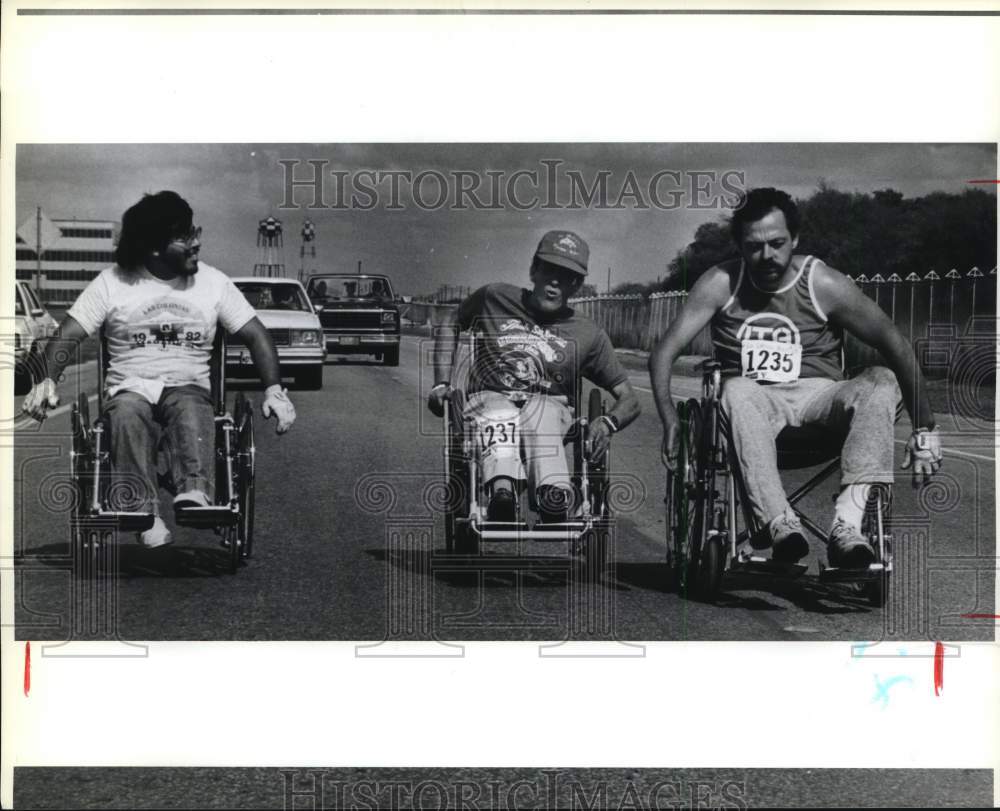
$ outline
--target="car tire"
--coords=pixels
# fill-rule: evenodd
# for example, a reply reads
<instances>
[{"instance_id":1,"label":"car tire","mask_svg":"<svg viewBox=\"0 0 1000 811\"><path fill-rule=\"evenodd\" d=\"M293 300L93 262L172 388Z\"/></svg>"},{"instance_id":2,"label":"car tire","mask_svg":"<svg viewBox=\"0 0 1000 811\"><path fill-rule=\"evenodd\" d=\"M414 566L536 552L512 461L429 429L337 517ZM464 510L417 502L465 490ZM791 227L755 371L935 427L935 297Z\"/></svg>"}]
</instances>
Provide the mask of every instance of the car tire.
<instances>
[{"instance_id":1,"label":"car tire","mask_svg":"<svg viewBox=\"0 0 1000 811\"><path fill-rule=\"evenodd\" d=\"M26 365L22 363L15 365L14 376L14 396L20 396L28 394L32 387L32 377Z\"/></svg>"},{"instance_id":2,"label":"car tire","mask_svg":"<svg viewBox=\"0 0 1000 811\"><path fill-rule=\"evenodd\" d=\"M300 389L309 390L318 390L322 389L323 381L323 364L308 367L301 371L296 372L295 379L296 387Z\"/></svg>"},{"instance_id":3,"label":"car tire","mask_svg":"<svg viewBox=\"0 0 1000 811\"><path fill-rule=\"evenodd\" d=\"M398 367L399 363L399 347L397 346L390 349L387 349L384 354L384 366Z\"/></svg>"}]
</instances>

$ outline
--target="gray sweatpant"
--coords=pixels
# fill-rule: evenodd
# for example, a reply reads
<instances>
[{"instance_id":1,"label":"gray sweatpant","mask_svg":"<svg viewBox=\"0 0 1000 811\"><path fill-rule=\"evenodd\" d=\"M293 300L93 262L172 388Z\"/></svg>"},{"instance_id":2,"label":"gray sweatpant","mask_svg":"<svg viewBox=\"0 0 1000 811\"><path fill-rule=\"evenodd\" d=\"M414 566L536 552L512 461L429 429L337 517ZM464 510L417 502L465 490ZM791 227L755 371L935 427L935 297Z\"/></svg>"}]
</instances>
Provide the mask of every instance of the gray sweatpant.
<instances>
[{"instance_id":1,"label":"gray sweatpant","mask_svg":"<svg viewBox=\"0 0 1000 811\"><path fill-rule=\"evenodd\" d=\"M836 381L823 378L804 378L794 382L765 385L740 377L729 378L724 384L720 400L730 428L731 442L742 471L748 498L757 519L766 525L780 514L791 511L777 468L775 437L785 426L820 425L848 430L841 454L841 486L862 483L889 483L893 481L894 424L897 404L901 396L894 374L885 367L872 367L850 380Z\"/></svg>"}]
</instances>

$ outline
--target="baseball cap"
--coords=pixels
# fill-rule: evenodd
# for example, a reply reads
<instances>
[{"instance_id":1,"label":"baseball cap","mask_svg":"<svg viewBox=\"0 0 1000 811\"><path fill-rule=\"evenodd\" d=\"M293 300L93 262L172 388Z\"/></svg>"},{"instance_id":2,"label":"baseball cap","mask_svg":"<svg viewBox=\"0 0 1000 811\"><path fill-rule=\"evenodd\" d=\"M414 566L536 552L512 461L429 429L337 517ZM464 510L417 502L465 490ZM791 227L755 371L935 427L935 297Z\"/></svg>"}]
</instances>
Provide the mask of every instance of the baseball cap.
<instances>
[{"instance_id":1,"label":"baseball cap","mask_svg":"<svg viewBox=\"0 0 1000 811\"><path fill-rule=\"evenodd\" d=\"M541 238L534 257L568 269L582 276L586 276L588 271L589 251L587 243L575 233L563 230L551 230Z\"/></svg>"}]
</instances>

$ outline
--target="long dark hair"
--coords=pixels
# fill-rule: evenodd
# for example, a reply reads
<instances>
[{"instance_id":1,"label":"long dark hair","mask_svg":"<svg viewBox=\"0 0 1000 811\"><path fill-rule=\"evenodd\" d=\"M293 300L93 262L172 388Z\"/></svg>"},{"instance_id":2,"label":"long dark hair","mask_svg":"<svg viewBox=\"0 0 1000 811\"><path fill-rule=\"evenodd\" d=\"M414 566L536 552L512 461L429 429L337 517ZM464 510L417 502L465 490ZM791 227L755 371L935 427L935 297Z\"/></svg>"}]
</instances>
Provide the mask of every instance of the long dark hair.
<instances>
[{"instance_id":1,"label":"long dark hair","mask_svg":"<svg viewBox=\"0 0 1000 811\"><path fill-rule=\"evenodd\" d=\"M171 240L190 231L193 221L193 212L189 204L174 191L165 191L144 195L141 200L126 210L122 218L122 227L115 253L115 262L124 269L135 270L142 266L150 252L164 250Z\"/></svg>"}]
</instances>

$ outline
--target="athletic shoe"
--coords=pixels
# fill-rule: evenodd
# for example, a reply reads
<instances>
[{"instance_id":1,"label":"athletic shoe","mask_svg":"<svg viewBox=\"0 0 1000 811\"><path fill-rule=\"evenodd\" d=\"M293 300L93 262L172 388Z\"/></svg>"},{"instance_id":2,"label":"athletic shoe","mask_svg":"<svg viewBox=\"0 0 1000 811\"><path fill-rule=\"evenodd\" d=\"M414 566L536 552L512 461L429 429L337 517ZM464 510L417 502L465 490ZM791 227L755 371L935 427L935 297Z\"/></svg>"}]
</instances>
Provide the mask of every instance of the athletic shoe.
<instances>
[{"instance_id":1,"label":"athletic shoe","mask_svg":"<svg viewBox=\"0 0 1000 811\"><path fill-rule=\"evenodd\" d=\"M172 543L172 536L161 517L156 516L152 528L137 534L137 540L145 547L149 549L161 547Z\"/></svg>"},{"instance_id":2,"label":"athletic shoe","mask_svg":"<svg viewBox=\"0 0 1000 811\"><path fill-rule=\"evenodd\" d=\"M539 518L542 523L565 523L568 519L573 499L572 492L562 487L550 485L541 485L537 491L537 501Z\"/></svg>"},{"instance_id":3,"label":"athletic shoe","mask_svg":"<svg viewBox=\"0 0 1000 811\"><path fill-rule=\"evenodd\" d=\"M769 531L772 541L772 560L784 563L796 563L809 553L809 546L798 518L783 513L770 522Z\"/></svg>"},{"instance_id":4,"label":"athletic shoe","mask_svg":"<svg viewBox=\"0 0 1000 811\"><path fill-rule=\"evenodd\" d=\"M827 555L830 566L838 568L861 569L866 568L875 561L875 555L871 546L858 529L838 518L832 527L827 545Z\"/></svg>"},{"instance_id":5,"label":"athletic shoe","mask_svg":"<svg viewBox=\"0 0 1000 811\"><path fill-rule=\"evenodd\" d=\"M211 504L206 494L200 490L190 490L179 494L174 498L173 505L175 510L193 507L209 507Z\"/></svg>"},{"instance_id":6,"label":"athletic shoe","mask_svg":"<svg viewBox=\"0 0 1000 811\"><path fill-rule=\"evenodd\" d=\"M513 492L508 485L494 485L494 490L487 508L487 521L512 522L516 521L516 500Z\"/></svg>"}]
</instances>

